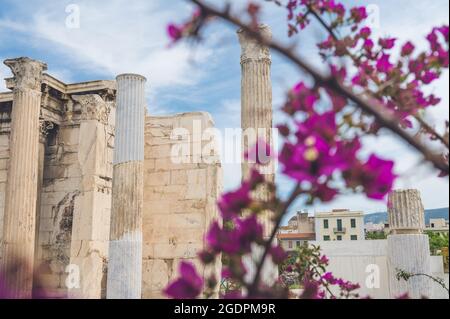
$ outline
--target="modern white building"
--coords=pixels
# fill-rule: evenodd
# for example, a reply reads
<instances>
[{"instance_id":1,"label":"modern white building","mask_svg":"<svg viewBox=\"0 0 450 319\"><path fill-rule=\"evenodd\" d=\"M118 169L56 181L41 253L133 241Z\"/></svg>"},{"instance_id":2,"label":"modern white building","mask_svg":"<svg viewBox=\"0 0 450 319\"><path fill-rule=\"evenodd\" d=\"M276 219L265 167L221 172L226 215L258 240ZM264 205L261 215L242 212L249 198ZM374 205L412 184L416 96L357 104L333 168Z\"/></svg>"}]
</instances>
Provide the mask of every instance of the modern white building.
<instances>
[{"instance_id":1,"label":"modern white building","mask_svg":"<svg viewBox=\"0 0 450 319\"><path fill-rule=\"evenodd\" d=\"M330 212L317 212L315 215L315 220L316 240L325 241L330 241L365 240L364 223L364 213L361 211L353 211L346 209L334 209Z\"/></svg>"}]
</instances>

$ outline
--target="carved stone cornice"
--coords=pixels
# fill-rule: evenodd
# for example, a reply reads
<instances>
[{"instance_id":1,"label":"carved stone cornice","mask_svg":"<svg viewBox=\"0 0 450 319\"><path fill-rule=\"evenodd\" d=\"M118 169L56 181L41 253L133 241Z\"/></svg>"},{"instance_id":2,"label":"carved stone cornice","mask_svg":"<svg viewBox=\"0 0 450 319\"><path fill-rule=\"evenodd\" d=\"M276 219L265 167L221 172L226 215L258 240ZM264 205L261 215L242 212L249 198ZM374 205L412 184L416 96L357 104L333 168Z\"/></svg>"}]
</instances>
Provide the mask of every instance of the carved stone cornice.
<instances>
[{"instance_id":1,"label":"carved stone cornice","mask_svg":"<svg viewBox=\"0 0 450 319\"><path fill-rule=\"evenodd\" d=\"M40 120L40 127L39 125L40 133L40 143L46 143L46 140L48 135L50 131L54 129L55 126L53 122L42 120Z\"/></svg>"},{"instance_id":2,"label":"carved stone cornice","mask_svg":"<svg viewBox=\"0 0 450 319\"><path fill-rule=\"evenodd\" d=\"M100 95L96 94L87 94L83 95L71 95L74 102L80 106L81 112L81 121L92 120L96 120L104 124L108 124L109 116L111 110L110 103L106 102Z\"/></svg>"},{"instance_id":3,"label":"carved stone cornice","mask_svg":"<svg viewBox=\"0 0 450 319\"><path fill-rule=\"evenodd\" d=\"M41 91L41 85L43 77L43 71L47 70L47 66L45 63L38 61L25 57L20 58L4 60L4 64L10 68L14 76L13 83L14 81L14 90L30 90Z\"/></svg>"},{"instance_id":4,"label":"carved stone cornice","mask_svg":"<svg viewBox=\"0 0 450 319\"><path fill-rule=\"evenodd\" d=\"M251 37L241 28L238 32L239 41L241 46L241 64L250 61L261 61L271 63L271 57L269 47L259 44L257 40ZM272 38L272 31L268 25L259 25L259 33L264 39L269 40Z\"/></svg>"}]
</instances>

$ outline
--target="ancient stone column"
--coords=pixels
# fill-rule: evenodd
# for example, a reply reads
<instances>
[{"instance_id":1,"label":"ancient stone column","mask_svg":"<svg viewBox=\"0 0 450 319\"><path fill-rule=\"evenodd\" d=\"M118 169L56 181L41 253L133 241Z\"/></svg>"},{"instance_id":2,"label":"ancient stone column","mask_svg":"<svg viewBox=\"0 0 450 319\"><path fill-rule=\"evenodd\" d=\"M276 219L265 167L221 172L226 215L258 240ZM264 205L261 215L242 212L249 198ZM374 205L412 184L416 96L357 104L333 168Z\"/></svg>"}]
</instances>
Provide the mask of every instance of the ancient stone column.
<instances>
[{"instance_id":1,"label":"ancient stone column","mask_svg":"<svg viewBox=\"0 0 450 319\"><path fill-rule=\"evenodd\" d=\"M30 298L32 294L33 268L34 263L36 215L39 157L39 142L40 124L39 120L41 101L41 90L42 74L46 67L44 63L26 58L5 60L5 64L13 71L15 84L13 92L14 96L11 118L10 153L10 157L5 195L3 260L0 267L7 291L12 298Z\"/></svg>"},{"instance_id":2,"label":"ancient stone column","mask_svg":"<svg viewBox=\"0 0 450 319\"><path fill-rule=\"evenodd\" d=\"M145 107L145 86L146 80L143 76L131 74L124 74L117 77L117 101L115 146L113 176L111 228L108 271L107 298L112 299L141 299L142 257L142 222L143 188L144 135Z\"/></svg>"},{"instance_id":3,"label":"ancient stone column","mask_svg":"<svg viewBox=\"0 0 450 319\"><path fill-rule=\"evenodd\" d=\"M265 160L264 156L267 155L263 146L267 143L273 150L272 123L272 95L271 72L271 56L268 48L259 44L258 41L252 38L243 30L239 30L238 35L241 48L241 127L243 131L242 142L242 154L244 155L253 149L257 143L261 142L258 154L258 161ZM259 166L255 162L255 158L242 160L242 175L243 179L247 178L252 167L257 167L267 180L273 182L274 180L274 165L273 161L266 162ZM260 248L255 246L252 250L252 254L248 258L244 258L244 262L248 271L245 281L252 281L256 272L255 264L260 260L263 252ZM270 285L278 278L278 268L269 260L267 260L262 271L261 277L263 282ZM274 226L271 218L272 212L267 211L260 214L260 221L264 227L264 237L269 238ZM270 27L266 25L259 25L259 31L262 37L266 39L271 39L272 35ZM256 197L263 199L268 197L268 191L263 189L253 195Z\"/></svg>"},{"instance_id":4,"label":"ancient stone column","mask_svg":"<svg viewBox=\"0 0 450 319\"><path fill-rule=\"evenodd\" d=\"M432 289L430 277L420 276L413 277L406 281L402 279L398 280L396 276L399 270L414 274L426 274L430 275L430 258L429 239L427 235L423 234L424 224L424 209L421 200L419 190L398 190L394 191L389 195L388 204L389 221L391 233L388 237L388 260L390 287L391 297L394 298L406 293L412 298L431 297Z\"/></svg>"},{"instance_id":5,"label":"ancient stone column","mask_svg":"<svg viewBox=\"0 0 450 319\"><path fill-rule=\"evenodd\" d=\"M273 148L272 131L272 95L271 72L271 56L268 48L259 44L256 40L252 38L243 30L239 30L238 33L241 48L241 126L243 131L242 146L242 153L245 154L253 148L257 142L261 141L269 145ZM260 171L265 174L265 178L269 181L274 181L274 169L273 162L271 161L264 165L260 165ZM273 229L273 224L271 221L269 211L261 217L264 225L264 233L267 238ZM256 163L244 159L242 163L242 177L245 179L248 175L251 168ZM272 35L270 27L266 25L261 25L258 30L263 38L270 39ZM265 150L265 148L259 155L259 160L264 160ZM264 196L263 192L260 196Z\"/></svg>"}]
</instances>

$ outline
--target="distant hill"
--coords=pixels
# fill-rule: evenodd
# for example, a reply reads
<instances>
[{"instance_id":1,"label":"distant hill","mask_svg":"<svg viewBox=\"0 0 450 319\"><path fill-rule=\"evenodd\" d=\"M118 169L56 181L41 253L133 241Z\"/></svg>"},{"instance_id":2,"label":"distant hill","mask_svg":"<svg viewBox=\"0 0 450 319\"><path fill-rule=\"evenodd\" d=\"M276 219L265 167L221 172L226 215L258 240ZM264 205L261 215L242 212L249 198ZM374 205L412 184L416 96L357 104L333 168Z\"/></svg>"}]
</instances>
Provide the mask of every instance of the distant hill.
<instances>
[{"instance_id":1,"label":"distant hill","mask_svg":"<svg viewBox=\"0 0 450 319\"><path fill-rule=\"evenodd\" d=\"M446 208L433 209L425 210L425 222L428 226L430 218L443 218L447 220L449 220L449 209L448 207ZM388 219L388 215L387 212L382 212L378 213L374 213L365 215L365 223L367 223L371 222L376 224L377 223L387 223Z\"/></svg>"}]
</instances>

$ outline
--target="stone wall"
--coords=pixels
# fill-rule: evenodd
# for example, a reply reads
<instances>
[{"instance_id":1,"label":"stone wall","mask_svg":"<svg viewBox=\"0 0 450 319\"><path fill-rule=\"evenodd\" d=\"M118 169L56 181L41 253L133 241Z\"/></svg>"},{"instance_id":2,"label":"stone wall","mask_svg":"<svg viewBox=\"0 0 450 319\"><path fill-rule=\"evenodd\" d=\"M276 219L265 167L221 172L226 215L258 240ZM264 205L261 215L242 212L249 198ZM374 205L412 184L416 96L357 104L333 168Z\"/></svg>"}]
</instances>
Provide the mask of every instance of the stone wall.
<instances>
[{"instance_id":1,"label":"stone wall","mask_svg":"<svg viewBox=\"0 0 450 319\"><path fill-rule=\"evenodd\" d=\"M189 113L167 117L147 117L145 129L144 195L143 230L144 245L143 250L143 298L157 298L164 297L162 291L178 274L178 264L183 260L193 261L206 277L212 270L220 276L220 263L210 270L198 267L197 254L204 247L204 236L212 220L217 217L216 201L222 189L220 161L214 159L217 154L206 151L201 155L198 151L212 141L202 141L193 137L200 124L202 131L214 127L211 117L205 113ZM181 153L176 152L174 147L185 145L191 152L182 158ZM178 130L178 134L173 134Z\"/></svg>"},{"instance_id":2,"label":"stone wall","mask_svg":"<svg viewBox=\"0 0 450 319\"><path fill-rule=\"evenodd\" d=\"M366 240L364 241L318 241L310 243L321 247L321 252L329 258L329 265L326 270L333 273L336 277L345 279L355 283L359 283L361 287L358 292L362 297L369 296L376 299L388 299L393 297L391 283L392 266L389 262L388 257L388 240ZM444 272L442 256L431 256L429 259L431 269L430 274L435 277L440 278L445 282L447 287L449 282L449 274ZM431 295L427 298L438 299L448 299L448 293L440 286L430 280L431 290Z\"/></svg>"},{"instance_id":3,"label":"stone wall","mask_svg":"<svg viewBox=\"0 0 450 319\"><path fill-rule=\"evenodd\" d=\"M104 294L104 286L106 273L109 233L109 225L111 202L112 163L114 132L114 112L113 103L106 103L97 95L83 95L76 99L85 99L74 105L78 112L74 119L66 122L54 132L49 134L47 141L39 223L38 244L36 255L36 263L42 285L59 296L66 297L101 298ZM80 283L79 287L68 282L78 279ZM73 276L66 284L66 278L69 274ZM95 108L97 112L86 112ZM70 264L72 268L65 268ZM67 288L71 288L69 295Z\"/></svg>"}]
</instances>

